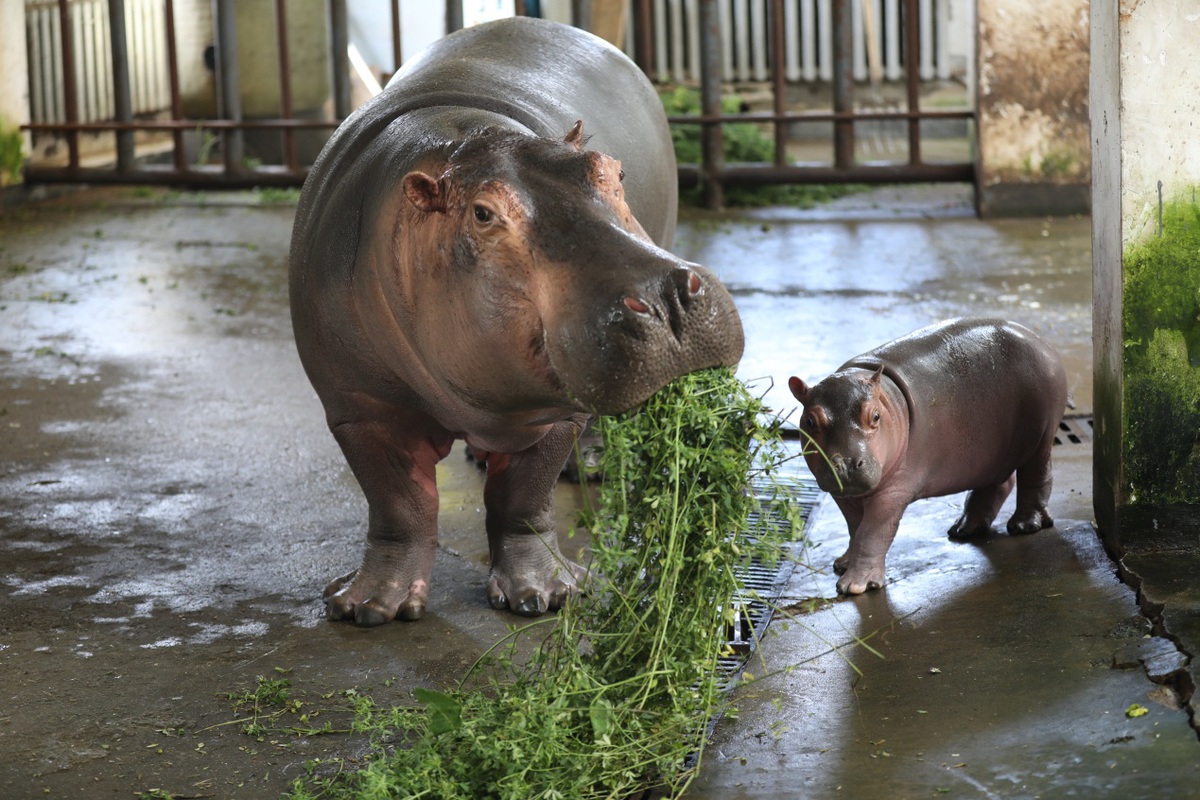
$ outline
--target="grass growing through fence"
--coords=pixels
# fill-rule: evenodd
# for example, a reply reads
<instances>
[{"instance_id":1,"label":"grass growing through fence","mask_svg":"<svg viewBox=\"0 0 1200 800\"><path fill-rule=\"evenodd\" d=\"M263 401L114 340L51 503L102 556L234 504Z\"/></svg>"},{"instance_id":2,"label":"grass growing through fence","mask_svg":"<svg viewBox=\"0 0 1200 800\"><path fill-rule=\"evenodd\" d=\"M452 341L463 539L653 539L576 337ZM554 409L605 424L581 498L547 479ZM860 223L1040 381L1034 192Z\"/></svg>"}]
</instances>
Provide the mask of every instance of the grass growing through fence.
<instances>
[{"instance_id":1,"label":"grass growing through fence","mask_svg":"<svg viewBox=\"0 0 1200 800\"><path fill-rule=\"evenodd\" d=\"M357 771L296 782L293 798L513 798L628 798L652 786L676 796L690 783L701 760L703 736L723 700L718 658L725 647L738 565L753 556L768 562L779 556L783 539L798 535L798 510L791 509L792 530L750 530L750 514L758 502L746 488L756 462L778 465L782 458L777 424L765 422L764 408L728 368L687 375L662 390L639 411L597 422L605 441L600 468L603 478L598 505L583 516L592 536L592 581L559 615L523 629L549 632L526 666L515 665L511 649L501 647L480 662L456 691L415 690L420 707L382 709L361 705L355 727L371 733L375 744L370 762Z\"/></svg>"},{"instance_id":2,"label":"grass growing through fence","mask_svg":"<svg viewBox=\"0 0 1200 800\"><path fill-rule=\"evenodd\" d=\"M779 205L807 208L850 194L865 191L866 187L859 184L808 184L804 185L769 185L750 187L731 186L726 188L724 200L727 207L755 207ZM723 125L723 158L726 163L773 163L776 155L775 139L764 132L758 123L736 122ZM701 163L701 126L680 123L670 126L677 162L682 163ZM701 110L699 93L694 89L681 86L660 95L668 116L699 115ZM683 204L698 206L703 204L703 187L694 187L681 192L680 199ZM735 114L742 110L742 99L735 94L722 97L722 114Z\"/></svg>"}]
</instances>

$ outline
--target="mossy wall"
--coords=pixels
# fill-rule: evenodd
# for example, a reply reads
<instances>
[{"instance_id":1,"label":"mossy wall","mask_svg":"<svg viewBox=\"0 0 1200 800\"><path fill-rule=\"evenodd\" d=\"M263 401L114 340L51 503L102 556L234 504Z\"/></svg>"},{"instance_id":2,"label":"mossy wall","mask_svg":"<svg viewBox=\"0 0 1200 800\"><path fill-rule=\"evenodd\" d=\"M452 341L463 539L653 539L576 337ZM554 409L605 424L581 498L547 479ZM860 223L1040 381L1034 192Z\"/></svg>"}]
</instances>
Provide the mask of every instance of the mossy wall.
<instances>
[{"instance_id":1,"label":"mossy wall","mask_svg":"<svg viewBox=\"0 0 1200 800\"><path fill-rule=\"evenodd\" d=\"M1140 504L1200 503L1200 210L1194 189L1188 189L1184 197L1163 204L1161 228L1127 250L1124 259L1124 461L1130 502Z\"/></svg>"}]
</instances>

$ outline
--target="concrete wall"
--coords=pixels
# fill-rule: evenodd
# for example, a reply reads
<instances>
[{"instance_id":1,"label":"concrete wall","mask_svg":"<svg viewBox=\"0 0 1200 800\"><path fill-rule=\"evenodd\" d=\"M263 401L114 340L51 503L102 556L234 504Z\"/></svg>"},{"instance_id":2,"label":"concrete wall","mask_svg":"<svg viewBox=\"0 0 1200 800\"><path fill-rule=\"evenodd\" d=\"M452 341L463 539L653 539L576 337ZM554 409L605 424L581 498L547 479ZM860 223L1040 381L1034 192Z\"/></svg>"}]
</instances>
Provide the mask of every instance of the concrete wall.
<instances>
[{"instance_id":1,"label":"concrete wall","mask_svg":"<svg viewBox=\"0 0 1200 800\"><path fill-rule=\"evenodd\" d=\"M977 97L979 145L979 209L983 216L1086 212L1089 198L1090 169L1088 95L1089 2L1085 0L978 0L978 74Z\"/></svg>"},{"instance_id":2,"label":"concrete wall","mask_svg":"<svg viewBox=\"0 0 1200 800\"><path fill-rule=\"evenodd\" d=\"M24 0L0 0L0 129L6 132L15 126L29 122L28 72L24 17ZM29 140L25 135L25 151L29 152Z\"/></svg>"},{"instance_id":3,"label":"concrete wall","mask_svg":"<svg viewBox=\"0 0 1200 800\"><path fill-rule=\"evenodd\" d=\"M1158 185L1161 180L1164 200L1190 196L1190 188L1200 184L1200 33L1200 6L1193 0L1094 0L1092 10L1091 118L1094 183L1093 187L1094 385L1096 409L1095 508L1102 535L1110 548L1119 545L1119 511L1130 499L1123 461L1123 405L1125 398L1124 266L1129 250L1157 234Z\"/></svg>"}]
</instances>

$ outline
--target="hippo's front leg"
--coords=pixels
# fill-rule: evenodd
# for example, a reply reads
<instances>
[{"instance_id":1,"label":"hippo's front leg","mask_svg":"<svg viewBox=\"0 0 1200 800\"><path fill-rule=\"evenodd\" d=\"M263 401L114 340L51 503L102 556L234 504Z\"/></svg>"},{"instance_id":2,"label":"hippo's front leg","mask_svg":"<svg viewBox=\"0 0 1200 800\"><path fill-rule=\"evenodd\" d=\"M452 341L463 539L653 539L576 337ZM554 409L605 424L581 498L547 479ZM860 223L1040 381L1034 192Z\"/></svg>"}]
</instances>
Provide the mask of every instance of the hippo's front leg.
<instances>
[{"instance_id":1,"label":"hippo's front leg","mask_svg":"<svg viewBox=\"0 0 1200 800\"><path fill-rule=\"evenodd\" d=\"M359 569L331 582L325 589L326 613L330 620L352 620L360 626L374 626L394 619L417 620L423 615L428 597L437 541L438 499L435 470L437 462L446 456L454 439L440 429L435 435L417 436L414 431L432 429L414 416L391 412L381 418L338 423L331 428L369 503L369 523L366 549Z\"/></svg>"},{"instance_id":2,"label":"hippo's front leg","mask_svg":"<svg viewBox=\"0 0 1200 800\"><path fill-rule=\"evenodd\" d=\"M561 554L558 544L552 489L588 418L579 414L570 420L556 424L546 436L528 449L515 454L489 453L484 495L491 567L487 593L491 607L498 609L508 608L522 615L535 616L560 607L576 589L585 572Z\"/></svg>"},{"instance_id":3,"label":"hippo's front leg","mask_svg":"<svg viewBox=\"0 0 1200 800\"><path fill-rule=\"evenodd\" d=\"M847 567L837 583L837 591L842 594L854 595L882 587L886 582L886 555L895 537L899 523L907 503L897 498L885 496L876 496L863 501L862 520L852 536L849 549L844 557Z\"/></svg>"}]
</instances>

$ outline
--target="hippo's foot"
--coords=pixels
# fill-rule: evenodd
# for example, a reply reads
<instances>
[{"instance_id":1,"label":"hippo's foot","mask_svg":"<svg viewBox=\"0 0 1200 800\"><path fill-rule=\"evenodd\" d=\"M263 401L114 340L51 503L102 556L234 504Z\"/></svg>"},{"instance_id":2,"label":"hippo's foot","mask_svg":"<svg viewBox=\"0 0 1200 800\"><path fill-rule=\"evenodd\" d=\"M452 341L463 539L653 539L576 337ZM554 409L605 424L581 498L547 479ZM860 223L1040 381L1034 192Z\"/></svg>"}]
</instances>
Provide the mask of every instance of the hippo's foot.
<instances>
[{"instance_id":1,"label":"hippo's foot","mask_svg":"<svg viewBox=\"0 0 1200 800\"><path fill-rule=\"evenodd\" d=\"M1007 524L1007 532L1012 535L1022 535L1031 534L1053 526L1054 522L1045 506L1025 511L1018 510L1009 520Z\"/></svg>"},{"instance_id":2,"label":"hippo's foot","mask_svg":"<svg viewBox=\"0 0 1200 800\"><path fill-rule=\"evenodd\" d=\"M964 513L956 521L947 532L948 536L955 539L967 539L986 535L991 533L994 519L990 517L978 517Z\"/></svg>"},{"instance_id":3,"label":"hippo's foot","mask_svg":"<svg viewBox=\"0 0 1200 800\"><path fill-rule=\"evenodd\" d=\"M848 570L850 563L850 553L848 551L836 559L835 560L833 566L835 574L839 575L844 575Z\"/></svg>"},{"instance_id":4,"label":"hippo's foot","mask_svg":"<svg viewBox=\"0 0 1200 800\"><path fill-rule=\"evenodd\" d=\"M499 553L493 552L492 566L486 590L489 603L494 610L508 609L525 616L536 616L561 608L568 598L579 591L579 584L586 575L586 570L562 556L557 546L555 533L551 532L544 536L531 533L514 534L505 537Z\"/></svg>"},{"instance_id":5,"label":"hippo's foot","mask_svg":"<svg viewBox=\"0 0 1200 800\"><path fill-rule=\"evenodd\" d=\"M415 621L423 616L428 600L432 562L429 570L417 570L415 575L406 570L381 576L368 562L362 567L330 582L324 592L327 619L335 621L351 620L360 626L375 626L397 619Z\"/></svg>"},{"instance_id":6,"label":"hippo's foot","mask_svg":"<svg viewBox=\"0 0 1200 800\"><path fill-rule=\"evenodd\" d=\"M861 594L869 590L882 588L885 583L885 566L881 563L876 566L865 566L860 563L850 565L837 583L838 594L853 595Z\"/></svg>"}]
</instances>

